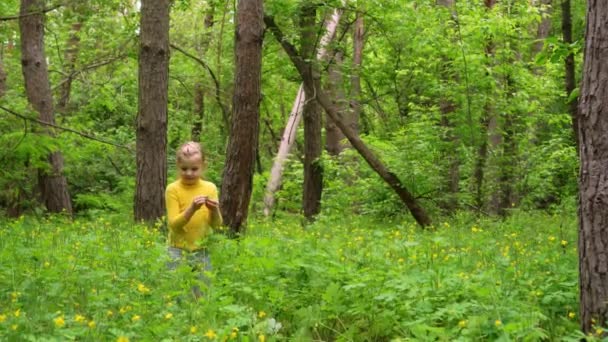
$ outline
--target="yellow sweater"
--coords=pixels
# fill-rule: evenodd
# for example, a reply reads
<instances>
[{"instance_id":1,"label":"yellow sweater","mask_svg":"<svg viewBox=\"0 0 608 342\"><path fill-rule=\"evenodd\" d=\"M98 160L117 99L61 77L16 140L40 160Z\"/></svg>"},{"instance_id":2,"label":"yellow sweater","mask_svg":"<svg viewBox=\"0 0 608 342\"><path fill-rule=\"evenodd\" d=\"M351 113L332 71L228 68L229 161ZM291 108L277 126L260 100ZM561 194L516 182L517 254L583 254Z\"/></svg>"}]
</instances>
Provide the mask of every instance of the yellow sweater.
<instances>
[{"instance_id":1,"label":"yellow sweater","mask_svg":"<svg viewBox=\"0 0 608 342\"><path fill-rule=\"evenodd\" d=\"M168 244L173 247L185 249L190 251L203 248L200 244L202 239L212 233L212 228L219 227L222 223L222 218L219 209L211 211L204 205L196 211L188 222L184 216L184 212L192 203L194 198L199 195L206 196L213 200L218 201L218 194L217 187L211 182L200 180L195 184L191 185L183 184L180 179L168 185L165 192L165 198L167 210L167 216L169 228Z\"/></svg>"}]
</instances>

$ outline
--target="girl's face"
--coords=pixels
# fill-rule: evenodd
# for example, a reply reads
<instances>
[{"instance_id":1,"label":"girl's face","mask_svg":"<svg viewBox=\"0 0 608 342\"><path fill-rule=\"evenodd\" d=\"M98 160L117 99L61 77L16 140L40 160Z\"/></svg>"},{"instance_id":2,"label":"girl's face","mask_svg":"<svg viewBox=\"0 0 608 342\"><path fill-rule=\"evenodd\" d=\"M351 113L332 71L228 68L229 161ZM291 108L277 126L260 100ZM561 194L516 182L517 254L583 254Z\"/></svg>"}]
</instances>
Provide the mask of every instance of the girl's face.
<instances>
[{"instance_id":1,"label":"girl's face","mask_svg":"<svg viewBox=\"0 0 608 342\"><path fill-rule=\"evenodd\" d=\"M179 175L183 183L188 184L194 184L200 179L202 172L203 167L202 162L201 156L199 154L195 154L189 157L185 157L180 161L177 164Z\"/></svg>"}]
</instances>

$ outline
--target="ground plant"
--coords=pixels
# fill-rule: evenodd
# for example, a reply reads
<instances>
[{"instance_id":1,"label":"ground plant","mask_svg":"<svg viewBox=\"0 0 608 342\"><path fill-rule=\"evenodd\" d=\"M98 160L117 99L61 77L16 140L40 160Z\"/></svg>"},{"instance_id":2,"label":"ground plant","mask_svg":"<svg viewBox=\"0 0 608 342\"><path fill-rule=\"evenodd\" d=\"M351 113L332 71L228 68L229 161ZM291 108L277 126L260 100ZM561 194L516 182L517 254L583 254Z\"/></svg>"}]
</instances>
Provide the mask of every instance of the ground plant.
<instances>
[{"instance_id":1,"label":"ground plant","mask_svg":"<svg viewBox=\"0 0 608 342\"><path fill-rule=\"evenodd\" d=\"M208 243L212 257L211 286L199 303L192 300L188 290L197 280L186 266L170 273L166 268L165 232L162 223L152 228L133 224L119 214L68 220L62 217L23 217L3 221L0 230L0 340L58 341L63 340L94 341L366 341L577 340L582 337L578 325L576 219L572 213L515 212L505 220L480 219L468 214L459 214L424 230L408 220L379 221L360 217L344 220L328 215L303 228L299 219L286 217L275 220L261 219L252 220L247 234L239 239L228 238L220 231L210 237Z\"/></svg>"}]
</instances>

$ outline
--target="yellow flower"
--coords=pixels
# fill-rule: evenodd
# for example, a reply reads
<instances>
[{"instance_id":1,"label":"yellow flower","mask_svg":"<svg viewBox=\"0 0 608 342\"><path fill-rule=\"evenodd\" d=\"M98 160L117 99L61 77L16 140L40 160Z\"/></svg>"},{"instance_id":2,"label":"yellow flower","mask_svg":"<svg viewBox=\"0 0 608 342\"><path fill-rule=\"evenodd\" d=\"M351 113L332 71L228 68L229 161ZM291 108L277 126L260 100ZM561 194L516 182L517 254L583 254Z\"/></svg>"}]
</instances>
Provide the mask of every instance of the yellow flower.
<instances>
[{"instance_id":1,"label":"yellow flower","mask_svg":"<svg viewBox=\"0 0 608 342\"><path fill-rule=\"evenodd\" d=\"M552 242L556 240L555 236L549 236L549 238L548 238L550 242Z\"/></svg>"},{"instance_id":2,"label":"yellow flower","mask_svg":"<svg viewBox=\"0 0 608 342\"><path fill-rule=\"evenodd\" d=\"M190 334L195 334L198 330L196 326L191 326L190 329Z\"/></svg>"},{"instance_id":3,"label":"yellow flower","mask_svg":"<svg viewBox=\"0 0 608 342\"><path fill-rule=\"evenodd\" d=\"M261 334L258 336L258 338L259 342L265 342L266 340L266 339L265 335Z\"/></svg>"},{"instance_id":4,"label":"yellow flower","mask_svg":"<svg viewBox=\"0 0 608 342\"><path fill-rule=\"evenodd\" d=\"M50 262L46 261L44 263L44 267L49 267L50 266Z\"/></svg>"},{"instance_id":5,"label":"yellow flower","mask_svg":"<svg viewBox=\"0 0 608 342\"><path fill-rule=\"evenodd\" d=\"M568 315L569 318L572 319L576 317L576 314L573 312L569 312Z\"/></svg>"},{"instance_id":6,"label":"yellow flower","mask_svg":"<svg viewBox=\"0 0 608 342\"><path fill-rule=\"evenodd\" d=\"M496 320L495 322L495 326L499 327L503 325L502 324L501 320Z\"/></svg>"},{"instance_id":7,"label":"yellow flower","mask_svg":"<svg viewBox=\"0 0 608 342\"><path fill-rule=\"evenodd\" d=\"M96 322L92 320L88 322L88 327L92 329L94 329L96 326Z\"/></svg>"},{"instance_id":8,"label":"yellow flower","mask_svg":"<svg viewBox=\"0 0 608 342\"><path fill-rule=\"evenodd\" d=\"M605 331L601 328L597 328L595 331L596 335L600 335Z\"/></svg>"},{"instance_id":9,"label":"yellow flower","mask_svg":"<svg viewBox=\"0 0 608 342\"><path fill-rule=\"evenodd\" d=\"M258 313L258 317L261 318L265 317L266 315L267 314L263 311L259 311Z\"/></svg>"},{"instance_id":10,"label":"yellow flower","mask_svg":"<svg viewBox=\"0 0 608 342\"><path fill-rule=\"evenodd\" d=\"M138 283L137 289L140 293L145 294L150 292L150 289L145 286L144 284L140 283L139 285Z\"/></svg>"},{"instance_id":11,"label":"yellow flower","mask_svg":"<svg viewBox=\"0 0 608 342\"><path fill-rule=\"evenodd\" d=\"M564 248L565 247L567 246L568 242L569 241L563 240L562 239L561 244Z\"/></svg>"},{"instance_id":12,"label":"yellow flower","mask_svg":"<svg viewBox=\"0 0 608 342\"><path fill-rule=\"evenodd\" d=\"M107 314L108 317L114 316L112 315L114 314L112 310L108 310L106 314Z\"/></svg>"},{"instance_id":13,"label":"yellow flower","mask_svg":"<svg viewBox=\"0 0 608 342\"><path fill-rule=\"evenodd\" d=\"M21 309L17 309L14 313L15 318L16 317L19 317L21 313L20 310Z\"/></svg>"},{"instance_id":14,"label":"yellow flower","mask_svg":"<svg viewBox=\"0 0 608 342\"><path fill-rule=\"evenodd\" d=\"M211 329L210 329L203 335L209 339L215 339L217 336L217 334Z\"/></svg>"},{"instance_id":15,"label":"yellow flower","mask_svg":"<svg viewBox=\"0 0 608 342\"><path fill-rule=\"evenodd\" d=\"M86 321L86 318L84 316L77 314L74 319L77 322L82 322Z\"/></svg>"},{"instance_id":16,"label":"yellow flower","mask_svg":"<svg viewBox=\"0 0 608 342\"><path fill-rule=\"evenodd\" d=\"M120 336L116 341L117 342L129 342L129 338L124 336Z\"/></svg>"},{"instance_id":17,"label":"yellow flower","mask_svg":"<svg viewBox=\"0 0 608 342\"><path fill-rule=\"evenodd\" d=\"M465 328L467 325L467 320L461 320L460 322L459 320L458 326L461 328Z\"/></svg>"},{"instance_id":18,"label":"yellow flower","mask_svg":"<svg viewBox=\"0 0 608 342\"><path fill-rule=\"evenodd\" d=\"M17 324L13 324L11 327L12 330L14 331L18 329L18 325Z\"/></svg>"},{"instance_id":19,"label":"yellow flower","mask_svg":"<svg viewBox=\"0 0 608 342\"><path fill-rule=\"evenodd\" d=\"M64 326L65 326L65 321L63 317L64 316L59 316L61 317L58 317L53 320L56 327L60 328Z\"/></svg>"},{"instance_id":20,"label":"yellow flower","mask_svg":"<svg viewBox=\"0 0 608 342\"><path fill-rule=\"evenodd\" d=\"M0 323L4 322L6 320L7 316L4 314L0 314Z\"/></svg>"},{"instance_id":21,"label":"yellow flower","mask_svg":"<svg viewBox=\"0 0 608 342\"><path fill-rule=\"evenodd\" d=\"M132 317L132 321L135 322L139 321L141 318L139 315L135 315Z\"/></svg>"},{"instance_id":22,"label":"yellow flower","mask_svg":"<svg viewBox=\"0 0 608 342\"><path fill-rule=\"evenodd\" d=\"M165 319L168 320L172 318L173 316L173 314L172 313L168 313L165 315Z\"/></svg>"}]
</instances>

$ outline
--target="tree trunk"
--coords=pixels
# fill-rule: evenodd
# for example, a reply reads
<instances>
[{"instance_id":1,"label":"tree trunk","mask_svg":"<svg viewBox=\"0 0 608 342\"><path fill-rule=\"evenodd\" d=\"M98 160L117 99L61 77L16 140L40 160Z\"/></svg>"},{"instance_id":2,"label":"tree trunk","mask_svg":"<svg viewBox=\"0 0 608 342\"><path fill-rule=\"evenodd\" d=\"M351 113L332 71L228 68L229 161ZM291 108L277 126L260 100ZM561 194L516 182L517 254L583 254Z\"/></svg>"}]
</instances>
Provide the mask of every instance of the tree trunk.
<instances>
[{"instance_id":1,"label":"tree trunk","mask_svg":"<svg viewBox=\"0 0 608 342\"><path fill-rule=\"evenodd\" d=\"M57 105L57 111L64 114L67 110L68 105L71 93L71 87L74 77L75 66L80 46L80 40L79 33L82 27L82 22L78 21L72 24L70 35L64 55L64 71L67 75L67 77L60 86L60 93Z\"/></svg>"},{"instance_id":2,"label":"tree trunk","mask_svg":"<svg viewBox=\"0 0 608 342\"><path fill-rule=\"evenodd\" d=\"M575 73L575 68L574 53L570 50L565 59L565 88L568 100L569 98L568 109L571 116L575 142L578 148L579 143L578 124L577 116L578 110L578 98L570 99L570 97L576 88ZM567 46L571 46L573 42L572 33L572 21L570 0L562 0L562 29L564 44Z\"/></svg>"},{"instance_id":3,"label":"tree trunk","mask_svg":"<svg viewBox=\"0 0 608 342\"><path fill-rule=\"evenodd\" d=\"M0 98L5 94L6 90L6 80L7 76L5 71L4 70L3 62L1 56L0 57Z\"/></svg>"},{"instance_id":4,"label":"tree trunk","mask_svg":"<svg viewBox=\"0 0 608 342\"><path fill-rule=\"evenodd\" d=\"M233 110L231 130L226 152L227 156L223 174L223 178L220 201L225 224L230 228L232 234L238 234L244 232L244 225L247 218L252 187L259 128L259 106L261 98L261 69L263 32L263 0L240 0L238 4L235 34L235 87L233 101Z\"/></svg>"},{"instance_id":5,"label":"tree trunk","mask_svg":"<svg viewBox=\"0 0 608 342\"><path fill-rule=\"evenodd\" d=\"M264 214L268 217L275 201L274 194L279 188L281 184L281 180L283 169L283 165L292 146L296 136L298 126L301 119L301 114L305 98L303 85L301 85L296 96L287 124L283 132L278 152L271 169L270 176L266 188L264 200ZM321 40L317 54L317 59L320 60L324 58L326 54L326 46L334 39L337 28L342 12L336 9L330 18L326 23L326 30Z\"/></svg>"},{"instance_id":6,"label":"tree trunk","mask_svg":"<svg viewBox=\"0 0 608 342\"><path fill-rule=\"evenodd\" d=\"M137 119L136 142L137 175L136 182L136 193L134 209L134 216L137 221L145 221L149 223L165 215L164 189L167 181L167 124L169 48L169 22L170 0L141 0L140 37L138 115Z\"/></svg>"},{"instance_id":7,"label":"tree trunk","mask_svg":"<svg viewBox=\"0 0 608 342\"><path fill-rule=\"evenodd\" d=\"M551 23L552 25L551 16L551 4L552 0L541 0L540 7L541 21L537 29L537 40L534 44L532 53L534 57L536 55L542 51L544 45L544 41L548 36L551 30Z\"/></svg>"},{"instance_id":8,"label":"tree trunk","mask_svg":"<svg viewBox=\"0 0 608 342\"><path fill-rule=\"evenodd\" d=\"M304 160L303 211L305 218L309 221L313 221L315 216L320 212L321 204L323 173L323 169L321 160L322 146L322 136L321 111L316 99L316 93L311 89L305 87L305 96L307 100L304 106ZM314 59L316 36L316 19L317 5L313 4L306 4L301 9L301 20L300 25L301 33L301 47L300 51L305 61L305 66L311 73L318 74L318 63Z\"/></svg>"},{"instance_id":9,"label":"tree trunk","mask_svg":"<svg viewBox=\"0 0 608 342\"><path fill-rule=\"evenodd\" d=\"M591 332L594 326L605 327L608 322L608 255L608 167L608 140L606 134L608 123L608 65L606 61L608 57L608 22L605 17L608 12L608 1L588 1L585 51L583 77L581 91L579 119L580 156L579 217L579 237L578 241L579 261L580 313L582 332Z\"/></svg>"},{"instance_id":10,"label":"tree trunk","mask_svg":"<svg viewBox=\"0 0 608 342\"><path fill-rule=\"evenodd\" d=\"M439 106L441 118L440 123L444 130L443 140L446 147L443 152L443 156L447 162L447 170L444 182L446 191L445 195L445 201L441 201L440 204L445 210L450 211L457 209L458 205L458 198L460 174L460 164L458 154L458 139L454 131L453 117L456 111L456 106L448 91L444 91L439 100ZM445 89L449 89L451 81L455 78L450 71L450 66L454 63L446 56L442 56L442 66L440 72L441 81ZM455 18L454 4L454 0L438 0L437 4L447 8L450 12L452 18ZM448 20L449 25L453 25L453 20ZM447 28L444 34L449 34Z\"/></svg>"},{"instance_id":11,"label":"tree trunk","mask_svg":"<svg viewBox=\"0 0 608 342\"><path fill-rule=\"evenodd\" d=\"M359 121L361 114L361 82L360 77L363 58L364 38L365 34L364 25L364 17L361 12L357 12L354 26L353 37L353 70L351 76L351 93L350 100L351 114L350 116L351 122L349 123L355 134L359 134Z\"/></svg>"},{"instance_id":12,"label":"tree trunk","mask_svg":"<svg viewBox=\"0 0 608 342\"><path fill-rule=\"evenodd\" d=\"M338 108L340 113L346 114L348 113L347 102L343 87L342 67L343 57L343 53L338 50L334 56L334 62L329 65L328 72L329 76L328 77L327 90L328 96L332 99L332 103ZM329 155L336 156L340 154L346 147L344 142L345 136L332 120L325 120L325 148ZM342 118L347 123L347 115Z\"/></svg>"},{"instance_id":13,"label":"tree trunk","mask_svg":"<svg viewBox=\"0 0 608 342\"><path fill-rule=\"evenodd\" d=\"M301 56L299 56L294 46L287 41L272 17L266 16L265 21L267 26L272 32L279 43L288 55L298 71L303 80L306 89L314 92L319 103L325 110L330 119L335 122L345 135L351 144L367 162L397 194L410 211L417 222L422 226L427 226L431 224L431 221L425 210L421 207L413 196L401 182L396 175L386 168L384 165L351 129L340 120L340 114L338 108L335 107L320 86L319 74L313 74L303 61Z\"/></svg>"},{"instance_id":14,"label":"tree trunk","mask_svg":"<svg viewBox=\"0 0 608 342\"><path fill-rule=\"evenodd\" d=\"M191 140L196 142L200 141L200 137L202 130L202 125L204 117L204 90L201 82L200 81L195 84L194 89L193 119L193 122L191 130Z\"/></svg>"},{"instance_id":15,"label":"tree trunk","mask_svg":"<svg viewBox=\"0 0 608 342\"><path fill-rule=\"evenodd\" d=\"M21 38L22 70L24 76L26 92L29 103L39 114L40 120L51 124L55 124L53 109L53 101L48 74L48 70L44 48L44 36L43 13L23 15L27 13L40 12L44 7L44 0L22 0L21 5L19 22ZM63 174L63 157L60 151L55 151L47 157L50 166L50 170L38 170L38 180L42 200L48 210L52 212L60 212L64 211L71 215L72 211L71 200L67 186L67 182ZM54 131L46 127L42 130L50 136L54 136Z\"/></svg>"},{"instance_id":16,"label":"tree trunk","mask_svg":"<svg viewBox=\"0 0 608 342\"><path fill-rule=\"evenodd\" d=\"M191 131L191 141L200 141L200 136L202 131L203 125L205 106L205 94L203 86L203 80L201 79L195 83L194 94L193 117L193 123ZM214 23L215 4L211 1L206 12L204 22L204 31L199 43L196 47L196 49L202 60L210 43L211 37L210 30Z\"/></svg>"}]
</instances>

